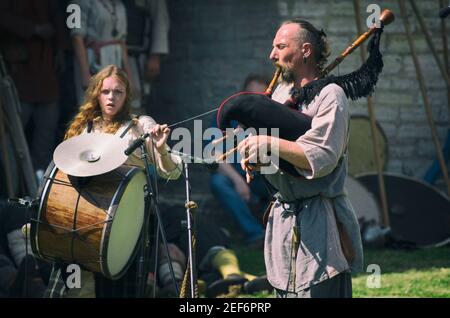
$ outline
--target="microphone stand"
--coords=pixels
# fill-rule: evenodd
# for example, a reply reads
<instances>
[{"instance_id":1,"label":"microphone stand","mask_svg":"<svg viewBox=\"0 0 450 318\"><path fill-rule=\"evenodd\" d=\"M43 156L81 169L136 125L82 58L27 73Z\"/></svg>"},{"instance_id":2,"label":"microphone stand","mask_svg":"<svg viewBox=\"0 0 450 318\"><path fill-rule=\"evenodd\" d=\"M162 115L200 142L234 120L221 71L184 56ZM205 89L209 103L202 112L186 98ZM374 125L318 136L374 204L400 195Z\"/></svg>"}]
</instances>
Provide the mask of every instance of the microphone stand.
<instances>
[{"instance_id":1,"label":"microphone stand","mask_svg":"<svg viewBox=\"0 0 450 318\"><path fill-rule=\"evenodd\" d=\"M189 175L188 162L199 163L211 170L217 169L218 165L215 159L204 159L193 156L180 152L173 150L168 151L179 156L183 162L185 173L186 203L185 202L188 237L189 268L190 286L190 293L191 297L198 297L195 286L197 281L197 275L195 257L194 235L195 233L195 220L192 216L191 210L195 210L197 208L197 204L190 200L190 192Z\"/></svg>"},{"instance_id":2,"label":"microphone stand","mask_svg":"<svg viewBox=\"0 0 450 318\"><path fill-rule=\"evenodd\" d=\"M141 159L143 160L146 173L146 178L147 184L144 188L144 197L145 203L144 218L144 222L141 233L139 243L140 251L139 258L137 261L138 265L137 290L137 297L141 298L145 296L145 288L147 281L147 275L148 271L145 265L149 257L148 253L151 239L154 239L154 226L151 233L150 232L149 228L151 221L154 217L153 211L155 212L157 220L157 225L160 233L167 258L169 261L169 269L173 280L176 293L179 294L179 292L172 265L170 258L165 232L160 215L157 199L152 184L150 177L151 173L149 167L148 155L144 145L145 139L149 137L148 132L134 142L125 150L125 154L129 155L140 146L141 152ZM154 247L158 250L158 245Z\"/></svg>"},{"instance_id":3,"label":"microphone stand","mask_svg":"<svg viewBox=\"0 0 450 318\"><path fill-rule=\"evenodd\" d=\"M141 147L141 158L144 162L146 171L147 186L144 190L145 196L145 208L143 232L141 234L140 244L141 251L139 259L138 276L138 296L142 297L145 289L145 273L144 268L145 260L149 243L149 237L148 228L150 216L150 208L153 204L157 219L157 221L165 249L168 261L170 258L165 233L161 220L156 198L152 188L150 177L150 172L148 162L148 156L145 149L144 143L149 134L145 133L138 139L133 142L125 151L125 155L130 155L136 148ZM192 220L191 209L195 209L196 205L190 198L189 171L187 162L183 159L185 173L186 201L185 205L186 210L188 237L189 268L190 286L190 294L192 298L197 297L196 288L196 278L197 280L195 261L195 248L193 242L193 233L194 223ZM190 159L194 159L194 162L199 160L206 165L218 165L214 162L210 162L175 151L170 151L175 154L179 154L182 159L186 157ZM169 267L177 295L180 293L175 278L171 261L169 261Z\"/></svg>"},{"instance_id":4,"label":"microphone stand","mask_svg":"<svg viewBox=\"0 0 450 318\"><path fill-rule=\"evenodd\" d=\"M196 270L195 253L195 249L193 239L194 239L193 232L193 226L195 225L192 219L191 210L196 208L196 203L190 200L190 192L189 175L188 162L183 161L184 165L185 175L186 199L185 208L186 206L186 213L188 236L188 241L189 263L190 290L191 298L197 297L196 288L195 288L197 280Z\"/></svg>"}]
</instances>

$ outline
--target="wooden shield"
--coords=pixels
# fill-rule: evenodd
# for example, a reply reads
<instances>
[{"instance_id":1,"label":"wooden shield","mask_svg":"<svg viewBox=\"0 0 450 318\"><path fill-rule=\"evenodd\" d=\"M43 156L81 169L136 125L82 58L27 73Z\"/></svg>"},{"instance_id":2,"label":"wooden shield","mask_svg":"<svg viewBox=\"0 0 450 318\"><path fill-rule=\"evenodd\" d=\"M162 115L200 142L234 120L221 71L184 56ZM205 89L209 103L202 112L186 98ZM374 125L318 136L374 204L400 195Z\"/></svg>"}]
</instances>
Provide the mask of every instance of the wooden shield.
<instances>
[{"instance_id":1,"label":"wooden shield","mask_svg":"<svg viewBox=\"0 0 450 318\"><path fill-rule=\"evenodd\" d=\"M402 242L411 243L419 246L435 246L444 244L450 240L450 199L428 184L420 180L394 173L384 173L384 177L386 189L390 221L391 233L392 239ZM371 191L379 200L379 190L377 177L377 173L369 173L358 176L357 179Z\"/></svg>"},{"instance_id":2,"label":"wooden shield","mask_svg":"<svg viewBox=\"0 0 450 318\"><path fill-rule=\"evenodd\" d=\"M355 176L362 173L373 172L377 171L373 146L372 134L369 117L357 115L359 116L352 116L350 122L350 131L348 151L349 155L348 171L351 176ZM388 155L388 146L387 139L380 125L377 122L376 126L377 144L376 146L380 155L383 172L387 163Z\"/></svg>"}]
</instances>

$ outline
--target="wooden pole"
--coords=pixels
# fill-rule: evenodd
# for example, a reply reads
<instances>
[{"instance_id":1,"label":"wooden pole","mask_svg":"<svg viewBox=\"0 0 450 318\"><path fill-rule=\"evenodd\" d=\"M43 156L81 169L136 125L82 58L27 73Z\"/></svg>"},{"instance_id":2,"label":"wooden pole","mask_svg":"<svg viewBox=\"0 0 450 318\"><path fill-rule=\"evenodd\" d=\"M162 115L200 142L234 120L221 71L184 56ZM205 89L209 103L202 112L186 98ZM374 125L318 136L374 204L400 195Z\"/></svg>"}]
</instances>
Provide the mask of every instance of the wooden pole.
<instances>
[{"instance_id":1,"label":"wooden pole","mask_svg":"<svg viewBox=\"0 0 450 318\"><path fill-rule=\"evenodd\" d=\"M441 19L441 24L440 22L441 28L442 40L443 44L443 48L444 64L445 72L446 72L448 76L450 71L449 58L448 44L447 37L446 26L445 19ZM447 95L448 107L450 113L450 90L448 86L447 87ZM441 8L445 7L444 0L440 0L440 8ZM450 115L449 118L450 120Z\"/></svg>"},{"instance_id":2,"label":"wooden pole","mask_svg":"<svg viewBox=\"0 0 450 318\"><path fill-rule=\"evenodd\" d=\"M10 161L10 159L8 155L8 146L5 131L4 123L4 119L5 119L2 107L2 102L0 99L0 140L3 159L3 166L5 174L7 190L9 199L10 198L16 197L16 193L14 192L14 188L12 180Z\"/></svg>"},{"instance_id":3,"label":"wooden pole","mask_svg":"<svg viewBox=\"0 0 450 318\"><path fill-rule=\"evenodd\" d=\"M382 211L381 220L383 226L388 227L390 226L389 211L386 191L383 172L383 169L379 152L377 147L378 143L378 137L376 133L376 118L372 96L368 96L367 101L368 111L372 136L372 141L374 157L377 171L379 190L381 202ZM362 24L360 13L361 13L360 0L353 0L357 29L358 34L361 34L363 29ZM366 60L365 48L361 47L360 50L362 63Z\"/></svg>"},{"instance_id":4,"label":"wooden pole","mask_svg":"<svg viewBox=\"0 0 450 318\"><path fill-rule=\"evenodd\" d=\"M415 1L413 0L409 0L412 8L417 18L426 41L434 58L443 77L446 83L447 87L447 91L449 91L450 89L450 80L448 74L448 66L446 70L443 65L437 53L437 51L431 39L431 37L425 24L422 16L416 5ZM450 103L448 107L449 115L450 117Z\"/></svg>"},{"instance_id":5,"label":"wooden pole","mask_svg":"<svg viewBox=\"0 0 450 318\"><path fill-rule=\"evenodd\" d=\"M415 67L418 82L426 112L428 123L430 127L438 158L447 188L448 195L450 196L450 182L447 169L443 155L441 145L438 137L436 128L434 123L432 111L429 102L423 77L422 72L417 55L415 47L410 30L409 23L406 13L405 0L399 0L400 10L406 33L408 42Z\"/></svg>"},{"instance_id":6,"label":"wooden pole","mask_svg":"<svg viewBox=\"0 0 450 318\"><path fill-rule=\"evenodd\" d=\"M363 43L377 30L375 27L371 27L366 32L362 34L349 46L332 62L322 71L321 76L322 77L326 76L330 72L336 67L350 54ZM393 14L389 9L384 9L379 18L381 23L385 26L391 23L395 20L395 16Z\"/></svg>"}]
</instances>

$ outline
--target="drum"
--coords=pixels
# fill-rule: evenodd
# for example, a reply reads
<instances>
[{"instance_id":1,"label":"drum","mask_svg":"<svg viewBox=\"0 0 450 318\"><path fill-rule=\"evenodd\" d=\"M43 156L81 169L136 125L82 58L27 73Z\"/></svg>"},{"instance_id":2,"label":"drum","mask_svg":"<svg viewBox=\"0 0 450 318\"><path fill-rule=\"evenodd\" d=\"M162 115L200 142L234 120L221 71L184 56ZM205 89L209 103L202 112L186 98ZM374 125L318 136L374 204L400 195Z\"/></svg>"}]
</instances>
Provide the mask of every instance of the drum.
<instances>
[{"instance_id":1,"label":"drum","mask_svg":"<svg viewBox=\"0 0 450 318\"><path fill-rule=\"evenodd\" d=\"M384 173L384 177L386 189L389 213L391 233L390 234L395 241L412 244L418 247L440 246L449 242L450 236L450 199L423 181L402 175L393 173ZM369 189L379 199L378 177L376 173L367 173L357 177L357 180Z\"/></svg>"},{"instance_id":2,"label":"drum","mask_svg":"<svg viewBox=\"0 0 450 318\"><path fill-rule=\"evenodd\" d=\"M144 188L146 184L146 178L144 172L138 168L123 165L110 172L92 177L75 177L65 174L52 163L45 173L44 182L40 191L40 202L36 217L31 226L31 246L35 255L45 260L56 261L69 264L74 263L81 265L85 269L102 274L109 279L118 279L124 274L132 262L144 220Z\"/></svg>"},{"instance_id":3,"label":"drum","mask_svg":"<svg viewBox=\"0 0 450 318\"><path fill-rule=\"evenodd\" d=\"M372 134L369 117L360 115L362 116L351 116L349 134L348 157L348 170L350 175L355 176L361 173L373 172L377 171L373 147ZM377 148L381 159L382 171L386 167L388 156L388 144L387 139L380 125L376 122Z\"/></svg>"}]
</instances>

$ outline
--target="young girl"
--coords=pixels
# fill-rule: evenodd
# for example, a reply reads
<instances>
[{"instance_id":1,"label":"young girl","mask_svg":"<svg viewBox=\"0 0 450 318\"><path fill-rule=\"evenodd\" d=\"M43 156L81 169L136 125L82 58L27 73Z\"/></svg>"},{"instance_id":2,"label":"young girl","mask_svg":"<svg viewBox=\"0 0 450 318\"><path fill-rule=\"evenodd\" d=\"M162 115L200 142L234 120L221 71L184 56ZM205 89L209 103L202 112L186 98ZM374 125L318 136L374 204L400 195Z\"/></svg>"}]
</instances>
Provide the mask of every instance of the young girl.
<instances>
[{"instance_id":1,"label":"young girl","mask_svg":"<svg viewBox=\"0 0 450 318\"><path fill-rule=\"evenodd\" d=\"M150 162L155 165L156 170L161 177L168 179L177 179L181 172L181 159L168 152L169 148L166 143L170 130L166 125L159 125L150 116L133 117L130 113L130 105L131 97L129 81L124 71L112 64L104 68L91 78L86 92L84 101L78 113L70 124L65 136L66 139L85 133L106 133L120 135L126 134L122 137L130 144L146 132L150 133L150 138L147 139L145 144ZM67 264L54 264L46 296L53 297L136 297L136 266L132 265L126 274L121 278L115 281L109 280L99 274L95 274L83 270L81 274L81 288L73 289L68 289L64 282ZM143 167L143 162L140 158L141 150L137 148L128 158L124 164Z\"/></svg>"}]
</instances>

